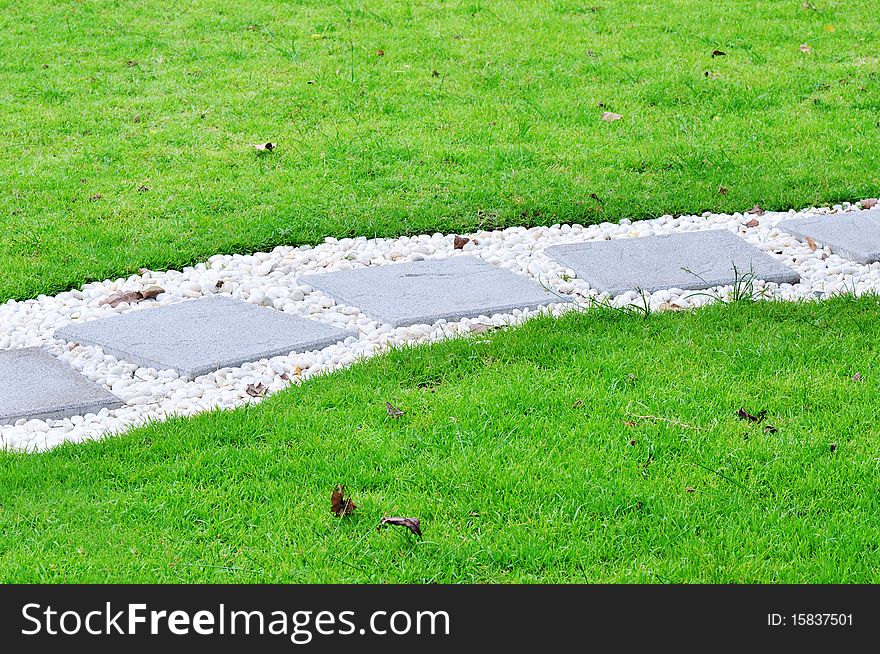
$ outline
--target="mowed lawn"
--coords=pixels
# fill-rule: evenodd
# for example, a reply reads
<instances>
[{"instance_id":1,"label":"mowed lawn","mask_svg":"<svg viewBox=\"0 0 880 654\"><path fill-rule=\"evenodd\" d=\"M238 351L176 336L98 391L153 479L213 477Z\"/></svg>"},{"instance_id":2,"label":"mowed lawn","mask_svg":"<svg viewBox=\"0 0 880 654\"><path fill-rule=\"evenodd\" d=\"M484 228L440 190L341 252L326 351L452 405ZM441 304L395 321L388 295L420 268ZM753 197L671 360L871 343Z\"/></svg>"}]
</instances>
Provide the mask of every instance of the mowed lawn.
<instances>
[{"instance_id":1,"label":"mowed lawn","mask_svg":"<svg viewBox=\"0 0 880 654\"><path fill-rule=\"evenodd\" d=\"M787 0L536 0L525 2L475 0L273 1L0 0L0 301L55 292L92 280L185 265L213 254L319 241L327 235L392 235L520 224L582 223L712 210L783 209L875 196L880 185L880 85L877 80L880 33L876 3ZM279 144L273 154L259 155L250 144L269 141ZM600 119L605 110L623 117L613 123Z\"/></svg>"},{"instance_id":2,"label":"mowed lawn","mask_svg":"<svg viewBox=\"0 0 880 654\"><path fill-rule=\"evenodd\" d=\"M0 456L0 581L132 582L877 582L880 568L880 425L880 301L872 297L805 304L774 303L717 305L690 313L663 313L645 318L602 310L529 322L522 328L393 353L286 390L253 407L149 426L99 443L62 447L42 455ZM337 482L346 484L357 507L350 517L338 518L330 513L330 494ZM375 529L385 515L420 517L424 539L399 528ZM406 411L397 419L387 416L385 401ZM737 417L740 408L765 419L755 423Z\"/></svg>"}]
</instances>

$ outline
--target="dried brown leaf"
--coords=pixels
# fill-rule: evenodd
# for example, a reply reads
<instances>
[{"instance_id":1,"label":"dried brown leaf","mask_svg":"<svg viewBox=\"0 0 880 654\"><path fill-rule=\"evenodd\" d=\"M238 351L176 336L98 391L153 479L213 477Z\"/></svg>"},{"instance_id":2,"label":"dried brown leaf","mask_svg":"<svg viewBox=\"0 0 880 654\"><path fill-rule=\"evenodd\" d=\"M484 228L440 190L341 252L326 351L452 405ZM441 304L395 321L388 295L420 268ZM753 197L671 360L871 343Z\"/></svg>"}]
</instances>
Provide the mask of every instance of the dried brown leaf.
<instances>
[{"instance_id":1,"label":"dried brown leaf","mask_svg":"<svg viewBox=\"0 0 880 654\"><path fill-rule=\"evenodd\" d=\"M751 414L743 408L741 408L737 411L737 415L740 419L747 420L750 422L760 422L765 418L766 414L766 410L762 410L755 415Z\"/></svg>"},{"instance_id":2,"label":"dried brown leaf","mask_svg":"<svg viewBox=\"0 0 880 654\"><path fill-rule=\"evenodd\" d=\"M743 224L745 227L752 228L756 227L760 224L758 220L754 218L753 218Z\"/></svg>"},{"instance_id":3,"label":"dried brown leaf","mask_svg":"<svg viewBox=\"0 0 880 654\"><path fill-rule=\"evenodd\" d=\"M753 208L746 211L747 214L756 215L760 216L764 214L765 212L763 208L758 204L756 204Z\"/></svg>"},{"instance_id":4,"label":"dried brown leaf","mask_svg":"<svg viewBox=\"0 0 880 654\"><path fill-rule=\"evenodd\" d=\"M851 377L851 381L857 383L862 381L862 377L860 373L861 372L857 372Z\"/></svg>"},{"instance_id":5,"label":"dried brown leaf","mask_svg":"<svg viewBox=\"0 0 880 654\"><path fill-rule=\"evenodd\" d=\"M331 512L338 517L345 517L350 516L356 507L350 496L345 498L345 485L339 484L334 490L331 495Z\"/></svg>"},{"instance_id":6,"label":"dried brown leaf","mask_svg":"<svg viewBox=\"0 0 880 654\"><path fill-rule=\"evenodd\" d=\"M602 115L601 119L604 121L609 122L620 120L622 117L621 115L611 112L606 111Z\"/></svg>"},{"instance_id":7,"label":"dried brown leaf","mask_svg":"<svg viewBox=\"0 0 880 654\"><path fill-rule=\"evenodd\" d=\"M811 251L815 252L816 251L818 246L817 245L815 241L811 237L807 236L806 239L807 244Z\"/></svg>"},{"instance_id":8,"label":"dried brown leaf","mask_svg":"<svg viewBox=\"0 0 880 654\"><path fill-rule=\"evenodd\" d=\"M685 492L688 493L694 493L696 489L692 487L686 487Z\"/></svg>"},{"instance_id":9,"label":"dried brown leaf","mask_svg":"<svg viewBox=\"0 0 880 654\"><path fill-rule=\"evenodd\" d=\"M874 207L878 202L878 198L869 198L861 201L860 204L862 209L870 209Z\"/></svg>"},{"instance_id":10,"label":"dried brown leaf","mask_svg":"<svg viewBox=\"0 0 880 654\"><path fill-rule=\"evenodd\" d=\"M388 402L386 402L386 409L387 415L396 418L403 416L405 412Z\"/></svg>"},{"instance_id":11,"label":"dried brown leaf","mask_svg":"<svg viewBox=\"0 0 880 654\"><path fill-rule=\"evenodd\" d=\"M274 151L277 147L277 143L268 142L263 143L253 144L251 146L261 153Z\"/></svg>"},{"instance_id":12,"label":"dried brown leaf","mask_svg":"<svg viewBox=\"0 0 880 654\"><path fill-rule=\"evenodd\" d=\"M420 528L420 521L418 518L402 517L382 517L377 530L381 530L382 526L387 525L401 526L406 528L415 535L421 538L422 536L422 532Z\"/></svg>"},{"instance_id":13,"label":"dried brown leaf","mask_svg":"<svg viewBox=\"0 0 880 654\"><path fill-rule=\"evenodd\" d=\"M114 308L122 303L126 303L133 304L145 300L153 299L165 291L163 288L154 285L148 286L141 290L123 291L117 293L107 298L100 303L103 305L108 305Z\"/></svg>"},{"instance_id":14,"label":"dried brown leaf","mask_svg":"<svg viewBox=\"0 0 880 654\"><path fill-rule=\"evenodd\" d=\"M806 43L804 43L799 46L800 51L805 54L810 54L813 52L813 48L809 45Z\"/></svg>"},{"instance_id":15,"label":"dried brown leaf","mask_svg":"<svg viewBox=\"0 0 880 654\"><path fill-rule=\"evenodd\" d=\"M774 426L770 424L766 424L768 425L765 425L763 431L767 434L774 434L778 433L778 429Z\"/></svg>"},{"instance_id":16,"label":"dried brown leaf","mask_svg":"<svg viewBox=\"0 0 880 654\"><path fill-rule=\"evenodd\" d=\"M720 185L717 192L721 195L727 195L729 191L730 190L726 187L722 185Z\"/></svg>"},{"instance_id":17,"label":"dried brown leaf","mask_svg":"<svg viewBox=\"0 0 880 654\"><path fill-rule=\"evenodd\" d=\"M721 56L726 56L726 53L717 49L712 51L711 55L713 58Z\"/></svg>"},{"instance_id":18,"label":"dried brown leaf","mask_svg":"<svg viewBox=\"0 0 880 654\"><path fill-rule=\"evenodd\" d=\"M463 249L466 244L472 240L465 237L457 236L457 234L454 238L453 247L457 250Z\"/></svg>"},{"instance_id":19,"label":"dried brown leaf","mask_svg":"<svg viewBox=\"0 0 880 654\"><path fill-rule=\"evenodd\" d=\"M386 54L385 53L383 49L379 49L376 51L376 55L380 57L382 57Z\"/></svg>"},{"instance_id":20,"label":"dried brown leaf","mask_svg":"<svg viewBox=\"0 0 880 654\"><path fill-rule=\"evenodd\" d=\"M245 391L249 396L254 397L260 397L266 394L268 388L264 383L255 384L248 384Z\"/></svg>"}]
</instances>

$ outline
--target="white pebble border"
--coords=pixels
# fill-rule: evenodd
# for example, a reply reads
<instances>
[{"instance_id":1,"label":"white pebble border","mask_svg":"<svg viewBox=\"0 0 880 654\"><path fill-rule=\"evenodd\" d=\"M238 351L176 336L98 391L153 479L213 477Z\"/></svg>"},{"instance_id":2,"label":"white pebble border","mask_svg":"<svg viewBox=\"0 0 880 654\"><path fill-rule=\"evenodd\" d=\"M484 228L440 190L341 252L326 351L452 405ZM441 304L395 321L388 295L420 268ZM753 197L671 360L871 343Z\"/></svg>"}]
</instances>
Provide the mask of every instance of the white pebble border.
<instances>
[{"instance_id":1,"label":"white pebble border","mask_svg":"<svg viewBox=\"0 0 880 654\"><path fill-rule=\"evenodd\" d=\"M120 409L56 420L23 420L0 428L0 448L32 452L49 449L62 443L100 439L150 421L257 402L245 392L249 384L265 384L269 393L405 343L428 343L481 329L473 325L501 326L520 323L540 311L518 311L457 321L393 328L371 319L355 307L341 305L298 281L301 275L410 261L472 255L512 271L532 277L555 292L579 300L575 306L610 300L542 253L547 245L723 228L735 232L755 246L796 270L802 276L799 285L758 284L765 298L792 300L849 292L880 291L880 263L862 265L805 244L775 227L782 219L858 209L855 204L795 211L767 212L760 216L737 213L658 218L646 221L527 228L518 227L463 235L473 239L461 251L453 248L453 236L437 234L391 239L329 238L319 246L284 246L251 255L215 255L204 263L179 271L147 272L127 278L86 284L82 289L0 305L0 349L43 346L91 380L107 388L127 404ZM172 371L143 368L107 355L95 347L69 345L54 338L55 330L73 321L143 310L217 292L356 332L360 335L319 351L282 356L217 371L187 382ZM713 301L712 293L726 300L734 289L719 286L710 293L672 289L659 291L646 298L652 309L689 308ZM112 308L100 302L120 290L136 290L155 283L166 290L155 300ZM643 304L646 300L633 291L611 299L612 305ZM570 304L554 304L543 311L558 315L574 307ZM743 226L754 217L760 224L754 228Z\"/></svg>"}]
</instances>

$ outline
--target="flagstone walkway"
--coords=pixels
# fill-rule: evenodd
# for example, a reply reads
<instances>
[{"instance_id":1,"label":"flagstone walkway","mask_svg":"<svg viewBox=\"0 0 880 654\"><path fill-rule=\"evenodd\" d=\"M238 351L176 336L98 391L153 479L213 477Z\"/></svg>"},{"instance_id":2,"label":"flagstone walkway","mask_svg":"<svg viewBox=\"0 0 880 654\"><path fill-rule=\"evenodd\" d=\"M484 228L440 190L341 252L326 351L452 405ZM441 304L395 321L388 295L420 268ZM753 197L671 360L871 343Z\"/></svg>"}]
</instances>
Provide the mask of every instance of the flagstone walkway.
<instances>
[{"instance_id":1,"label":"flagstone walkway","mask_svg":"<svg viewBox=\"0 0 880 654\"><path fill-rule=\"evenodd\" d=\"M398 344L433 341L498 325L515 324L543 310L555 315L597 301L619 306L639 301L655 309L695 307L728 294L746 277L753 293L780 299L810 298L844 291L880 290L880 210L835 209L756 215L668 217L631 224L514 229L455 237L438 234L397 239L329 239L321 247L286 247L249 256L219 256L187 270L152 273L87 285L81 290L0 306L0 447L37 451L65 442L98 438L153 419L245 404L323 370L335 369ZM164 289L156 298L111 306L107 302L116 292L142 289L155 284Z\"/></svg>"}]
</instances>

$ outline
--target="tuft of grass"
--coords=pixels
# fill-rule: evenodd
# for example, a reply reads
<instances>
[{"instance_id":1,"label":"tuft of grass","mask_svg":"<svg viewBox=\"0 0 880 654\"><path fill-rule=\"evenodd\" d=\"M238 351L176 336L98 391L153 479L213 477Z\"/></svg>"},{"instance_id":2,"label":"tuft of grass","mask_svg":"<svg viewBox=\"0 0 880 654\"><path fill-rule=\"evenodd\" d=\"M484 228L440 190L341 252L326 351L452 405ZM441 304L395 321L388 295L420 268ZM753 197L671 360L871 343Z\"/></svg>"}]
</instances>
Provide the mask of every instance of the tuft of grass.
<instances>
[{"instance_id":1,"label":"tuft of grass","mask_svg":"<svg viewBox=\"0 0 880 654\"><path fill-rule=\"evenodd\" d=\"M742 302L645 316L598 309L555 319L538 318L516 329L390 353L274 395L257 406L158 423L97 443L62 447L42 455L0 455L0 577L3 581L137 582L876 582L880 556L878 532L880 437L876 416L880 410L880 300L842 297L813 303ZM404 530L375 530L383 515L419 516L425 539L416 539ZM343 482L358 508L343 520L330 513L330 493ZM755 423L737 418L740 408L766 419ZM385 401L406 411L397 420L387 415Z\"/></svg>"},{"instance_id":2,"label":"tuft of grass","mask_svg":"<svg viewBox=\"0 0 880 654\"><path fill-rule=\"evenodd\" d=\"M315 243L327 236L379 236L564 222L585 223L677 213L741 210L757 203L770 210L873 197L880 185L878 53L880 37L873 3L816 3L817 10L804 9L800 3L684 0L554 0L478 2L397 1L195 2L100 0L87 3L0 0L0 301L56 292L93 280L191 264L218 252L246 252L282 244ZM272 153L256 153L251 143L278 143ZM623 116L611 124L600 119L605 110Z\"/></svg>"}]
</instances>

